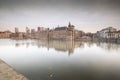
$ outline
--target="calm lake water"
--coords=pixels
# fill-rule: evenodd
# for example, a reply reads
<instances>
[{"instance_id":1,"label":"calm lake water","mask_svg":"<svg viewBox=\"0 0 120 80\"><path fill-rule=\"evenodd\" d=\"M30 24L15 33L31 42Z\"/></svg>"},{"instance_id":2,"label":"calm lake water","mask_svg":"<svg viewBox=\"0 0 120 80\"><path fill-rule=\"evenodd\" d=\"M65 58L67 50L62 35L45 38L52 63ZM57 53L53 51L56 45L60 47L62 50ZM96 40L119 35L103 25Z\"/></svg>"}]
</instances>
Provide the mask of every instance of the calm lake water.
<instances>
[{"instance_id":1,"label":"calm lake water","mask_svg":"<svg viewBox=\"0 0 120 80\"><path fill-rule=\"evenodd\" d=\"M111 43L91 42L78 42L68 41L70 42L64 41L53 41L29 40L18 40L4 39L0 39L0 58L10 65L11 66L17 71L21 73L31 80L120 80L120 44Z\"/></svg>"}]
</instances>

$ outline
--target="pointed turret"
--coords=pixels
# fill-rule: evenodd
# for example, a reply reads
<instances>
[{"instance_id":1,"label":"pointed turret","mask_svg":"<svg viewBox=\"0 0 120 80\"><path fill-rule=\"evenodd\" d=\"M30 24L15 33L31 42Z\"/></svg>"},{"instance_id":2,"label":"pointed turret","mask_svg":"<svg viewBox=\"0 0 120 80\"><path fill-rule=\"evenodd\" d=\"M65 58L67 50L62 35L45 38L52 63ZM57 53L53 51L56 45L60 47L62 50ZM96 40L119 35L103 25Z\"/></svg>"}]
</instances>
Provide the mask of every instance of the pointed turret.
<instances>
[{"instance_id":1,"label":"pointed turret","mask_svg":"<svg viewBox=\"0 0 120 80\"><path fill-rule=\"evenodd\" d=\"M73 25L71 25L70 21L68 25L68 30L73 31L75 26Z\"/></svg>"},{"instance_id":2,"label":"pointed turret","mask_svg":"<svg viewBox=\"0 0 120 80\"><path fill-rule=\"evenodd\" d=\"M70 21L68 27L71 27L71 24Z\"/></svg>"}]
</instances>

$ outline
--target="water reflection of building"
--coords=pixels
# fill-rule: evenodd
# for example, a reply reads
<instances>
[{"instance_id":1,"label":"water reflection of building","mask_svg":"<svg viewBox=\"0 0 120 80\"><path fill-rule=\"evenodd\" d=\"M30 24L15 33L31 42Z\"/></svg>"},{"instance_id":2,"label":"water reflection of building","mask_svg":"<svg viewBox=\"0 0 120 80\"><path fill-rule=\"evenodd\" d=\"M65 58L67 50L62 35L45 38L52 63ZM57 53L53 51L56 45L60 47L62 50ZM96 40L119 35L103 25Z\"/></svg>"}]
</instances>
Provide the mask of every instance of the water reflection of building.
<instances>
[{"instance_id":1,"label":"water reflection of building","mask_svg":"<svg viewBox=\"0 0 120 80\"><path fill-rule=\"evenodd\" d=\"M49 48L53 48L58 51L67 52L68 52L69 55L73 53L74 53L74 49L77 47L81 47L82 46L83 48L83 43L82 42L68 41L54 40L49 41L45 41L37 40L37 43L35 43L39 46L38 47L44 46L42 47L47 47L49 50Z\"/></svg>"},{"instance_id":2,"label":"water reflection of building","mask_svg":"<svg viewBox=\"0 0 120 80\"><path fill-rule=\"evenodd\" d=\"M16 42L15 47L19 47L20 45L21 44L17 43Z\"/></svg>"},{"instance_id":3,"label":"water reflection of building","mask_svg":"<svg viewBox=\"0 0 120 80\"><path fill-rule=\"evenodd\" d=\"M99 42L98 42L95 44L99 47L103 48L103 49L111 51L112 50L118 50L120 48L120 44L112 43Z\"/></svg>"},{"instance_id":4,"label":"water reflection of building","mask_svg":"<svg viewBox=\"0 0 120 80\"><path fill-rule=\"evenodd\" d=\"M47 50L51 49L55 49L56 51L63 52L68 52L68 55L70 55L74 53L75 48L84 48L85 43L88 47L96 46L104 49L107 50L111 51L112 50L118 50L120 47L120 45L118 44L112 43L98 42L91 42L93 41L89 42L75 41L68 41L54 40L49 40L51 41L45 40L31 40L33 41L30 41L26 42L28 41L22 42L16 42L15 45L16 47L20 47L22 44L22 46L26 46L26 48L30 47L32 45L33 46L37 46L38 48L45 47L49 49Z\"/></svg>"},{"instance_id":5,"label":"water reflection of building","mask_svg":"<svg viewBox=\"0 0 120 80\"><path fill-rule=\"evenodd\" d=\"M15 45L15 47L26 46L27 49L32 43L33 46L33 43L29 42L24 42L26 43L22 42L16 42Z\"/></svg>"},{"instance_id":6,"label":"water reflection of building","mask_svg":"<svg viewBox=\"0 0 120 80\"><path fill-rule=\"evenodd\" d=\"M58 51L67 52L70 54L74 52L74 42L72 41L67 41L69 42L65 41L56 40L52 41L45 41L37 40L37 43L36 43L38 46L39 47L43 46L49 48L47 49L52 48L53 48Z\"/></svg>"},{"instance_id":7,"label":"water reflection of building","mask_svg":"<svg viewBox=\"0 0 120 80\"><path fill-rule=\"evenodd\" d=\"M19 43L21 42L15 43L16 48L17 47L21 46L19 45L24 45L28 48L30 45L34 45L35 44L37 46L39 47L37 48L44 47L48 48L48 50L51 48L55 49L57 51L64 52L68 52L68 53L70 56L73 52L74 54L74 49L80 47L84 48L82 47L84 47L83 42L77 42L71 41L67 41L53 40L50 41L46 40L36 40L33 42L28 42L22 43L24 42Z\"/></svg>"}]
</instances>

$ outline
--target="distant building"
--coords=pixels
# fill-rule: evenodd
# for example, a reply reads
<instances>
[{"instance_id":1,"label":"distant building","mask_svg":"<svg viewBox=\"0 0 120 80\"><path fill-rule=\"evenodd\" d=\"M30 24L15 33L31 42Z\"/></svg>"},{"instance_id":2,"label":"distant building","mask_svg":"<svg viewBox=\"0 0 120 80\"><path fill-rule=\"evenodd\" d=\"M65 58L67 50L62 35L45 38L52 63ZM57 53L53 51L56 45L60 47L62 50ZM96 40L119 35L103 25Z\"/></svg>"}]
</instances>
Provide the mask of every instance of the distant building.
<instances>
[{"instance_id":1,"label":"distant building","mask_svg":"<svg viewBox=\"0 0 120 80\"><path fill-rule=\"evenodd\" d=\"M84 35L91 37L92 38L94 34L90 32L89 32Z\"/></svg>"},{"instance_id":2,"label":"distant building","mask_svg":"<svg viewBox=\"0 0 120 80\"><path fill-rule=\"evenodd\" d=\"M26 38L30 38L31 37L30 30L27 26L26 28L26 32L25 36Z\"/></svg>"},{"instance_id":3,"label":"distant building","mask_svg":"<svg viewBox=\"0 0 120 80\"><path fill-rule=\"evenodd\" d=\"M112 27L107 27L109 28L102 29L102 30L97 32L98 39L99 38L111 38L112 35L110 34L117 31L117 29Z\"/></svg>"},{"instance_id":4,"label":"distant building","mask_svg":"<svg viewBox=\"0 0 120 80\"><path fill-rule=\"evenodd\" d=\"M118 36L120 40L120 30L118 30Z\"/></svg>"},{"instance_id":5,"label":"distant building","mask_svg":"<svg viewBox=\"0 0 120 80\"><path fill-rule=\"evenodd\" d=\"M49 37L50 39L63 40L74 40L74 30L75 26L71 25L70 21L67 28L67 26L59 27L59 26L54 29L49 31Z\"/></svg>"},{"instance_id":6,"label":"distant building","mask_svg":"<svg viewBox=\"0 0 120 80\"><path fill-rule=\"evenodd\" d=\"M107 32L108 36L106 37L109 39L116 39L120 38L120 31L115 31L111 32Z\"/></svg>"},{"instance_id":7,"label":"distant building","mask_svg":"<svg viewBox=\"0 0 120 80\"><path fill-rule=\"evenodd\" d=\"M75 27L73 24L72 26L70 22L69 21L68 30L70 31L74 31Z\"/></svg>"},{"instance_id":8,"label":"distant building","mask_svg":"<svg viewBox=\"0 0 120 80\"><path fill-rule=\"evenodd\" d=\"M13 32L7 31L3 31L5 32L0 32L0 38L10 38L12 33Z\"/></svg>"},{"instance_id":9,"label":"distant building","mask_svg":"<svg viewBox=\"0 0 120 80\"><path fill-rule=\"evenodd\" d=\"M35 29L31 29L31 36L29 37L34 38L36 37L36 33Z\"/></svg>"},{"instance_id":10,"label":"distant building","mask_svg":"<svg viewBox=\"0 0 120 80\"><path fill-rule=\"evenodd\" d=\"M40 32L41 31L41 27L38 27L37 32Z\"/></svg>"},{"instance_id":11,"label":"distant building","mask_svg":"<svg viewBox=\"0 0 120 80\"><path fill-rule=\"evenodd\" d=\"M26 29L26 34L30 34L30 30L27 26Z\"/></svg>"},{"instance_id":12,"label":"distant building","mask_svg":"<svg viewBox=\"0 0 120 80\"><path fill-rule=\"evenodd\" d=\"M11 34L11 38L16 39L21 39L25 38L25 33L24 32L20 32L18 33L13 33Z\"/></svg>"},{"instance_id":13,"label":"distant building","mask_svg":"<svg viewBox=\"0 0 120 80\"><path fill-rule=\"evenodd\" d=\"M35 29L31 29L31 34L35 34Z\"/></svg>"},{"instance_id":14,"label":"distant building","mask_svg":"<svg viewBox=\"0 0 120 80\"><path fill-rule=\"evenodd\" d=\"M19 29L15 27L15 33L19 33Z\"/></svg>"}]
</instances>

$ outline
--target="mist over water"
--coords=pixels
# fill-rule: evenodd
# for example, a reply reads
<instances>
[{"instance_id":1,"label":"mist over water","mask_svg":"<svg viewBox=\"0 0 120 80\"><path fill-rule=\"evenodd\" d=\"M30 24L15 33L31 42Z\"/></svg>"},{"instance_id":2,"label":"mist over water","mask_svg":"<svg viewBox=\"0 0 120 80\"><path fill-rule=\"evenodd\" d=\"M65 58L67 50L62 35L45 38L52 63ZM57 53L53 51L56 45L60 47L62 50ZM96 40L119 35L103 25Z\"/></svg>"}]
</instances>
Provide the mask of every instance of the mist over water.
<instances>
[{"instance_id":1,"label":"mist over water","mask_svg":"<svg viewBox=\"0 0 120 80\"><path fill-rule=\"evenodd\" d=\"M84 42L64 41L51 41L43 40L45 41L39 40L18 40L4 39L0 39L0 58L5 61L5 62L11 66L17 71L21 73L31 80L120 80L120 44L112 43L92 42Z\"/></svg>"}]
</instances>

